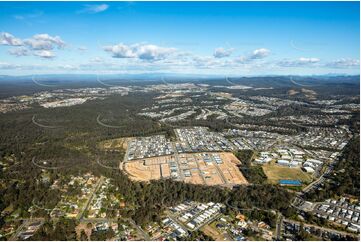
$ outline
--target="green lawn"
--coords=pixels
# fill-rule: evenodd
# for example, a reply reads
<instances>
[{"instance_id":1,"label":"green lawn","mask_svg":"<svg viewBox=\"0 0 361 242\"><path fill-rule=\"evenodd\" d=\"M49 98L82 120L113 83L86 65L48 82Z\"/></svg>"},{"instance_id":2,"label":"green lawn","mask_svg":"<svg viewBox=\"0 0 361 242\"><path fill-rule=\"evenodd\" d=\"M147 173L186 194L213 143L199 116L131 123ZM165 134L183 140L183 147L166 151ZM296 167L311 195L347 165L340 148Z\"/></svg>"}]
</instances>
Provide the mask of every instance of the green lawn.
<instances>
[{"instance_id":1,"label":"green lawn","mask_svg":"<svg viewBox=\"0 0 361 242\"><path fill-rule=\"evenodd\" d=\"M262 166L263 170L267 177L269 182L272 183L278 183L279 180L284 179L300 180L302 182L307 184L311 182L313 180L312 179L311 175L307 174L308 173L302 171L301 168L293 168L285 167L275 164L266 164Z\"/></svg>"}]
</instances>

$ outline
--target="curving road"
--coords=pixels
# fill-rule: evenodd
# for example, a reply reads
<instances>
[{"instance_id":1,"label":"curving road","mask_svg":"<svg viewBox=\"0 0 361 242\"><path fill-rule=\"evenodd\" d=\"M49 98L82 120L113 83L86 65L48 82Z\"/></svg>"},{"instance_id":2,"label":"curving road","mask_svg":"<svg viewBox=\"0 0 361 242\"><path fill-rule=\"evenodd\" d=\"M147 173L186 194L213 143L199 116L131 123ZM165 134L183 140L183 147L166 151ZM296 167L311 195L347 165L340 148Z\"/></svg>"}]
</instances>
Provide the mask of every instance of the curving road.
<instances>
[{"instance_id":1,"label":"curving road","mask_svg":"<svg viewBox=\"0 0 361 242\"><path fill-rule=\"evenodd\" d=\"M32 119L32 123L40 127L45 128L56 129L54 128L59 128L62 126L54 126L44 125L39 123L35 120L35 116L37 115L33 115Z\"/></svg>"},{"instance_id":2,"label":"curving road","mask_svg":"<svg viewBox=\"0 0 361 242\"><path fill-rule=\"evenodd\" d=\"M56 87L59 85L52 85L39 83L39 82L35 80L34 76L32 76L32 81L36 84L40 86L49 87Z\"/></svg>"},{"instance_id":3,"label":"curving road","mask_svg":"<svg viewBox=\"0 0 361 242\"><path fill-rule=\"evenodd\" d=\"M110 169L118 170L120 168L116 167L113 167L102 164L98 158L96 161L98 165L99 165L105 168Z\"/></svg>"},{"instance_id":4,"label":"curving road","mask_svg":"<svg viewBox=\"0 0 361 242\"><path fill-rule=\"evenodd\" d=\"M105 82L100 81L99 76L97 73L97 82L105 86L110 87L118 87L116 85L112 85L104 83Z\"/></svg>"},{"instance_id":5,"label":"curving road","mask_svg":"<svg viewBox=\"0 0 361 242\"><path fill-rule=\"evenodd\" d=\"M229 81L228 77L225 77L226 82L232 85L238 85L234 83L230 81Z\"/></svg>"},{"instance_id":6,"label":"curving road","mask_svg":"<svg viewBox=\"0 0 361 242\"><path fill-rule=\"evenodd\" d=\"M49 167L37 164L35 161L35 157L33 157L32 160L32 164L42 169L47 169L54 170L63 168L70 167L70 165L64 166L57 166Z\"/></svg>"},{"instance_id":7,"label":"curving road","mask_svg":"<svg viewBox=\"0 0 361 242\"><path fill-rule=\"evenodd\" d=\"M124 128L125 126L126 125L117 126L113 125L109 125L104 123L100 121L100 116L102 115L98 115L97 118L97 123L102 126L104 127L111 128Z\"/></svg>"},{"instance_id":8,"label":"curving road","mask_svg":"<svg viewBox=\"0 0 361 242\"><path fill-rule=\"evenodd\" d=\"M315 85L310 85L302 84L298 83L291 78L293 77L290 77L290 80L293 84L304 87L311 87Z\"/></svg>"}]
</instances>

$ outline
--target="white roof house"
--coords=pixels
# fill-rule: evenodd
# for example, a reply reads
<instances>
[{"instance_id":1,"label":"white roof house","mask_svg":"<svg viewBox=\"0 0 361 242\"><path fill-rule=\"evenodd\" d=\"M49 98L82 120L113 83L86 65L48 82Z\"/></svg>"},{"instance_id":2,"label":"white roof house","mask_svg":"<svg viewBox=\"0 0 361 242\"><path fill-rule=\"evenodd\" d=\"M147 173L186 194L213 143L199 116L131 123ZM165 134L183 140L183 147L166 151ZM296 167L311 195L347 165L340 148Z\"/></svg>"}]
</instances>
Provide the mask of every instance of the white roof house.
<instances>
[{"instance_id":1,"label":"white roof house","mask_svg":"<svg viewBox=\"0 0 361 242\"><path fill-rule=\"evenodd\" d=\"M310 173L312 173L316 171L312 168L307 166L302 168L307 172Z\"/></svg>"},{"instance_id":2,"label":"white roof house","mask_svg":"<svg viewBox=\"0 0 361 242\"><path fill-rule=\"evenodd\" d=\"M289 165L290 162L288 160L284 160L281 159L277 160L277 163L281 165Z\"/></svg>"}]
</instances>

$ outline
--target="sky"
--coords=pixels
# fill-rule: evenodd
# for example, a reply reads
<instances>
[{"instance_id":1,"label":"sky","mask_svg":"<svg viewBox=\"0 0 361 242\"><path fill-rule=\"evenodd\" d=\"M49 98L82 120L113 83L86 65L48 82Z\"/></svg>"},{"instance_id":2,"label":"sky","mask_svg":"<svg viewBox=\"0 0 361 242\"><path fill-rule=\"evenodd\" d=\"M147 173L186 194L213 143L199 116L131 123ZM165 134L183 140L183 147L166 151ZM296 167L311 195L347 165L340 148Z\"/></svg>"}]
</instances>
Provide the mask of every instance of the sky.
<instances>
[{"instance_id":1,"label":"sky","mask_svg":"<svg viewBox=\"0 0 361 242\"><path fill-rule=\"evenodd\" d=\"M282 75L350 74L359 74L360 34L360 23L359 2L0 2L0 75L69 74L119 74L164 73L237 76Z\"/></svg>"}]
</instances>

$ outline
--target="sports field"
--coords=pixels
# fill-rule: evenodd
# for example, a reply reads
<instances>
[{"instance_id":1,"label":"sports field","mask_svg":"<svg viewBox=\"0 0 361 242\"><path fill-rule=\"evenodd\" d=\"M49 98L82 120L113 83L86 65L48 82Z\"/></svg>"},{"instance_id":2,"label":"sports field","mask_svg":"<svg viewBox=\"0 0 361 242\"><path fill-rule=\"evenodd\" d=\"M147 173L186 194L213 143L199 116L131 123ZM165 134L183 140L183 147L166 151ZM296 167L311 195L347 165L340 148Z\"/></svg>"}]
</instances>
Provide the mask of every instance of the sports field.
<instances>
[{"instance_id":1,"label":"sports field","mask_svg":"<svg viewBox=\"0 0 361 242\"><path fill-rule=\"evenodd\" d=\"M299 180L303 183L309 183L312 181L312 177L308 174L307 173L302 171L301 168L293 168L285 167L275 164L269 163L271 164L266 164L262 166L263 170L267 177L270 183L278 183L278 181L283 179L288 180L288 179L295 180Z\"/></svg>"}]
</instances>

